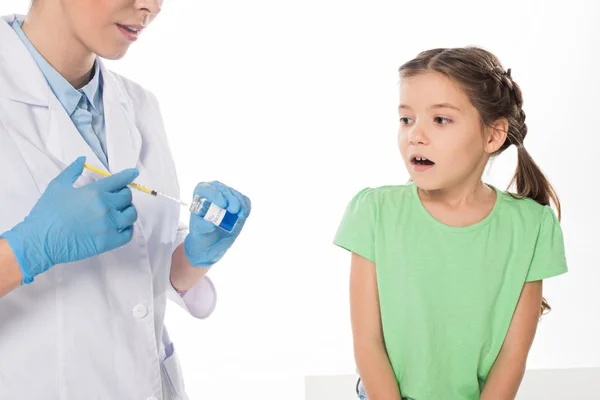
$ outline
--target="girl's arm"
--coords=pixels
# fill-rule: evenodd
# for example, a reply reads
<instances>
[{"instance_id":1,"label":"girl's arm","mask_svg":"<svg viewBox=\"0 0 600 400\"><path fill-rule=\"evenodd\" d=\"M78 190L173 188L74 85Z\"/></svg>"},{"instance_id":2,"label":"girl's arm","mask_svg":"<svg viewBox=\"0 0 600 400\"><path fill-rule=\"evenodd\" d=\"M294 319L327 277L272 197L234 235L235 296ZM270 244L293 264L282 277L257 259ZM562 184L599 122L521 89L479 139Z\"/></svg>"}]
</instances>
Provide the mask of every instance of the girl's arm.
<instances>
[{"instance_id":1,"label":"girl's arm","mask_svg":"<svg viewBox=\"0 0 600 400\"><path fill-rule=\"evenodd\" d=\"M527 357L533 341L540 316L542 300L542 281L526 282L523 288L506 337L500 352L491 370L480 397L480 400L514 400L525 372Z\"/></svg>"},{"instance_id":2,"label":"girl's arm","mask_svg":"<svg viewBox=\"0 0 600 400\"><path fill-rule=\"evenodd\" d=\"M350 305L355 359L362 382L369 400L401 400L399 388L384 345L381 323L375 263L352 252L350 283Z\"/></svg>"}]
</instances>

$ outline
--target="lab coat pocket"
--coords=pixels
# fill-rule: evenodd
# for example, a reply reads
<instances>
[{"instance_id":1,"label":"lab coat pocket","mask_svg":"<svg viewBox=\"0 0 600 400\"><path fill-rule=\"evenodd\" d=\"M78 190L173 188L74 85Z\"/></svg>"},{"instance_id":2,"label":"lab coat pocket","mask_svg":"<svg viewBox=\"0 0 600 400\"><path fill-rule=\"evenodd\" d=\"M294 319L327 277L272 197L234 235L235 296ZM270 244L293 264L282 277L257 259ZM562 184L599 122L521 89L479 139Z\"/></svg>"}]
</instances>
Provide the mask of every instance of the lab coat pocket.
<instances>
[{"instance_id":1,"label":"lab coat pocket","mask_svg":"<svg viewBox=\"0 0 600 400\"><path fill-rule=\"evenodd\" d=\"M164 400L190 400L185 393L185 390L182 373L177 354L173 346L173 352L161 364L161 371L164 395L163 393Z\"/></svg>"}]
</instances>

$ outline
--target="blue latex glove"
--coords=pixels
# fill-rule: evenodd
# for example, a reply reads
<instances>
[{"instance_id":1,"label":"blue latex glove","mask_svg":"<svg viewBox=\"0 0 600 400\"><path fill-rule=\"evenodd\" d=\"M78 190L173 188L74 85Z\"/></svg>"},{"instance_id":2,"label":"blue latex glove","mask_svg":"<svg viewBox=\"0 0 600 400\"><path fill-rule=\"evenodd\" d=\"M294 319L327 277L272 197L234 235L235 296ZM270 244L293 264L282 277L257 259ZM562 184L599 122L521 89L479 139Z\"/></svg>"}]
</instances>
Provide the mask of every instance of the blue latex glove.
<instances>
[{"instance_id":1,"label":"blue latex glove","mask_svg":"<svg viewBox=\"0 0 600 400\"><path fill-rule=\"evenodd\" d=\"M48 186L25 220L1 236L7 240L20 266L23 276L23 283L31 283L34 277L58 264L76 261L97 255L124 245L132 239L134 223L137 219L137 212L132 203L132 192L127 186L140 174L137 169L129 169L89 184L80 188L74 188L73 184L81 175L84 167L85 157L81 157L59 174Z\"/></svg>"},{"instance_id":2,"label":"blue latex glove","mask_svg":"<svg viewBox=\"0 0 600 400\"><path fill-rule=\"evenodd\" d=\"M219 261L235 241L242 229L251 211L251 202L247 197L219 182L214 181L209 183L199 183L194 190L194 196L199 196L234 214L238 214L238 222L231 233L219 228L212 223L191 212L190 220L189 233L186 237L184 243L185 253L191 265L198 267L208 267Z\"/></svg>"}]
</instances>

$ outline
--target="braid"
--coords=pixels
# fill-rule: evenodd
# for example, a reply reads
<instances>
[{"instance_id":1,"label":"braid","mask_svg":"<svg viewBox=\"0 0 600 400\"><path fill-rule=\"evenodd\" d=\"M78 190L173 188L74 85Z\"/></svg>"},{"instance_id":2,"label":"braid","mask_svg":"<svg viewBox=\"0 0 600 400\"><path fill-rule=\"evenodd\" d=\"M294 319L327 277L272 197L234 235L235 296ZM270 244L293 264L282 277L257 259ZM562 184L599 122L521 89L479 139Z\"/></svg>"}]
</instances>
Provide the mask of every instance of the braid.
<instances>
[{"instance_id":1,"label":"braid","mask_svg":"<svg viewBox=\"0 0 600 400\"><path fill-rule=\"evenodd\" d=\"M524 140L527 134L528 130L526 123L526 115L522 107L523 103L523 99L521 90L517 83L512 79L511 72L511 68L505 71L498 65L489 71L489 75L497 85L498 104L502 104L506 113L505 116L508 121L509 126L506 140L500 148L496 151L495 155L498 155L511 145L513 145L519 149L523 147Z\"/></svg>"},{"instance_id":2,"label":"braid","mask_svg":"<svg viewBox=\"0 0 600 400\"><path fill-rule=\"evenodd\" d=\"M502 75L502 84L509 89L509 96L511 103L511 112L508 117L509 125L509 130L505 144L507 148L511 143L517 147L518 157L518 165L517 170L509 186L517 183L517 190L520 196L532 197L539 202L543 204L550 204L551 198L557 205L560 220L560 205L554 190L547 181L527 151L524 146L524 140L528 132L528 128L526 122L526 114L522 107L523 103L522 93L520 88L513 80L511 76L511 68ZM543 315L551 311L551 307L545 297L542 297L540 313ZM545 182L545 187L551 189L545 192L542 185L536 185L531 183L541 180Z\"/></svg>"}]
</instances>

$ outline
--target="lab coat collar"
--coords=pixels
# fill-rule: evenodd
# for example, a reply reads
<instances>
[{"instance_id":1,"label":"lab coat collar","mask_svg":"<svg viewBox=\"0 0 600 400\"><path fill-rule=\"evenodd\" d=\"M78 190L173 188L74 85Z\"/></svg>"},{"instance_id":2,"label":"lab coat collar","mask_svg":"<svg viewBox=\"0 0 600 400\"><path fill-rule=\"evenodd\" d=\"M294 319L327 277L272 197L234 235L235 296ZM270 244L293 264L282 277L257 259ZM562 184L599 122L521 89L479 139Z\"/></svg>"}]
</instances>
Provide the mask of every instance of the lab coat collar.
<instances>
[{"instance_id":1,"label":"lab coat collar","mask_svg":"<svg viewBox=\"0 0 600 400\"><path fill-rule=\"evenodd\" d=\"M15 31L32 55L46 79L51 89L63 106L69 115L72 115L81 100L82 96L86 97L92 108L98 112L102 109L97 105L101 100L101 82L99 68L95 59L93 67L93 77L80 91L75 88L41 55L23 31L21 27L23 20L16 20L12 25L13 30Z\"/></svg>"},{"instance_id":2,"label":"lab coat collar","mask_svg":"<svg viewBox=\"0 0 600 400\"><path fill-rule=\"evenodd\" d=\"M89 164L106 171L106 169L82 137L61 104L53 93L32 56L10 25L16 19L22 19L24 16L12 15L0 19L0 91L0 98L5 98L28 105L46 107L49 112L49 131L39 133L49 152L63 163L65 167L81 156L85 156ZM109 171L113 173L137 166L141 148L141 135L136 126L134 110L131 95L126 90L121 79L107 69L99 58L98 62L103 80L103 97Z\"/></svg>"},{"instance_id":3,"label":"lab coat collar","mask_svg":"<svg viewBox=\"0 0 600 400\"><path fill-rule=\"evenodd\" d=\"M16 20L22 21L25 17L21 15L10 15L0 18L0 81L4 83L0 92L0 98L4 97L19 102L37 106L48 106L51 91L43 75L32 56L21 40L11 27L12 23ZM22 62L16 62L13 60L22 60Z\"/></svg>"},{"instance_id":4,"label":"lab coat collar","mask_svg":"<svg viewBox=\"0 0 600 400\"><path fill-rule=\"evenodd\" d=\"M127 93L120 79L105 67L103 61L97 60L104 80L103 91L104 115L105 121L108 169L103 165L81 136L59 102L54 96L50 100L50 126L47 144L49 150L67 165L73 162L77 157L85 155L87 163L106 172L116 173L128 168L137 168L141 147L141 135L136 126L131 95Z\"/></svg>"},{"instance_id":5,"label":"lab coat collar","mask_svg":"<svg viewBox=\"0 0 600 400\"><path fill-rule=\"evenodd\" d=\"M124 86L122 78L108 70L102 61L98 58L98 62L103 80L103 94L108 160L110 170L113 174L128 168L135 168L138 162L142 145L141 138L141 134L136 126L135 113L144 111L138 109L139 107L134 108L132 94L127 92Z\"/></svg>"}]
</instances>

